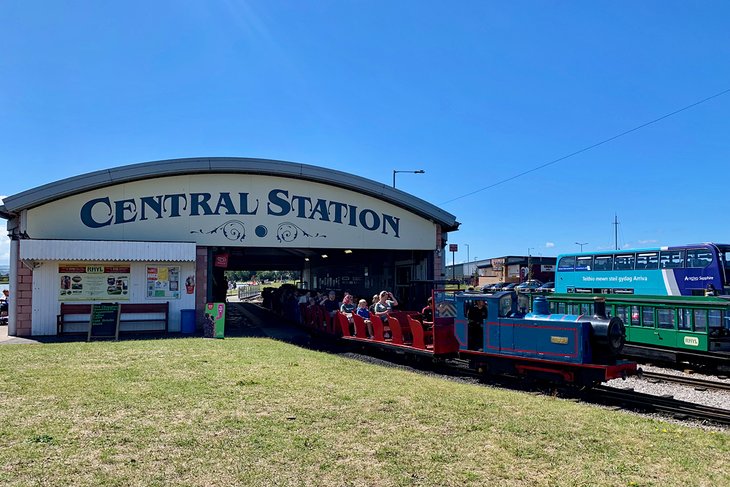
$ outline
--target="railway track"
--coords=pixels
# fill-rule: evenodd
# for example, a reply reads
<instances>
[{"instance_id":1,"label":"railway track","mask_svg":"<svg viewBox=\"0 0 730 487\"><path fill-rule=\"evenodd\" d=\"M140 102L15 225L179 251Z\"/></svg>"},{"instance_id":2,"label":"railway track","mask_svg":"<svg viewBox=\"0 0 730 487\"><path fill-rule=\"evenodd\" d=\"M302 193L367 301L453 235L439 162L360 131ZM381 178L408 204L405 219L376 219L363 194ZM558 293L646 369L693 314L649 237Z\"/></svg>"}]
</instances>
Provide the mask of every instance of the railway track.
<instances>
[{"instance_id":1,"label":"railway track","mask_svg":"<svg viewBox=\"0 0 730 487\"><path fill-rule=\"evenodd\" d=\"M686 420L690 419L709 422L730 427L730 410L703 405L675 399L671 397L660 396L622 389L599 385L590 390L580 393L580 399L587 402L621 407L623 409L631 409L654 413L659 413L665 416L680 420ZM475 378L484 378L482 375L465 367L460 361L452 361L446 367L451 375L457 375ZM727 384L699 379L688 378L687 384L710 388L714 387L723 390L730 390L730 386ZM680 380L684 378L668 375L644 372L644 377L651 376L657 380L664 380L681 379L675 382L685 383ZM495 379L505 386L505 378ZM568 396L575 396L575 391L567 391ZM441 372L445 372L443 366Z\"/></svg>"},{"instance_id":2,"label":"railway track","mask_svg":"<svg viewBox=\"0 0 730 487\"><path fill-rule=\"evenodd\" d=\"M601 404L645 412L656 413L680 420L690 419L709 422L730 427L730 410L723 409L677 400L673 398L641 393L630 390L618 389L601 385L589 390L580 392L563 388L561 395L580 399L588 403ZM437 362L415 358L375 352L371 349L368 355L397 364L404 365L439 374L467 377L510 388L525 390L526 386L524 381L512 380L508 377L497 377L493 379L468 368L465 361L457 359L450 359ZM323 340L319 345L323 349L338 353L346 350L355 351L350 343L343 348L342 343L328 335L319 334L318 340L308 345L316 347L316 343ZM262 316L256 316L255 320L265 318ZM362 353L360 346L355 353ZM264 315L263 308L257 307Z\"/></svg>"},{"instance_id":3,"label":"railway track","mask_svg":"<svg viewBox=\"0 0 730 487\"><path fill-rule=\"evenodd\" d=\"M622 354L627 358L640 361L648 361L658 364L663 364L676 367L688 364L712 371L730 371L730 353L726 352L702 353L683 350L682 351L666 349L631 343L627 343Z\"/></svg>"},{"instance_id":4,"label":"railway track","mask_svg":"<svg viewBox=\"0 0 730 487\"><path fill-rule=\"evenodd\" d=\"M589 399L596 402L644 411L658 413L681 420L694 419L723 425L730 426L730 410L711 407L678 400L668 397L663 397L626 390L618 389L606 386L598 386L585 394Z\"/></svg>"},{"instance_id":5,"label":"railway track","mask_svg":"<svg viewBox=\"0 0 730 487\"><path fill-rule=\"evenodd\" d=\"M730 384L722 382L683 376L679 376L643 371L642 378L650 380L668 382L680 384L696 388L697 389L706 389L730 391Z\"/></svg>"}]
</instances>

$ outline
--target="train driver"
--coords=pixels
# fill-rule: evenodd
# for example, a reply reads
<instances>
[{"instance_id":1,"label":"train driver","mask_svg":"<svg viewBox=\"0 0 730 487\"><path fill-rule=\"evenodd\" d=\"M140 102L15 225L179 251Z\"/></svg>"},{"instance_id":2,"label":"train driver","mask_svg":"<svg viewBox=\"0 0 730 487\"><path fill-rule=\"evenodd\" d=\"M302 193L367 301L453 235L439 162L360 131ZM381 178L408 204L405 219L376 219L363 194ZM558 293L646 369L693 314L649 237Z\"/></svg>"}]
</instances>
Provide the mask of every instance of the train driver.
<instances>
[{"instance_id":1,"label":"train driver","mask_svg":"<svg viewBox=\"0 0 730 487\"><path fill-rule=\"evenodd\" d=\"M467 313L468 327L468 339L467 348L471 350L483 350L483 325L484 321L487 317L487 308L483 300L476 300L474 304L469 309Z\"/></svg>"}]
</instances>

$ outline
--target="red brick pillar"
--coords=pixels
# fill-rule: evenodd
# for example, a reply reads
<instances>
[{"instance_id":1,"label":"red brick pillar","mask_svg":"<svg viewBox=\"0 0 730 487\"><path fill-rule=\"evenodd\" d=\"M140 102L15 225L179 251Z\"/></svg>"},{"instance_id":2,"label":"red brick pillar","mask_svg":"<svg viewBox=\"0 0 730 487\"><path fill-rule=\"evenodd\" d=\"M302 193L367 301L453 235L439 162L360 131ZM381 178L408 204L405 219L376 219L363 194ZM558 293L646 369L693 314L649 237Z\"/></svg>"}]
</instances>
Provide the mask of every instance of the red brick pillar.
<instances>
[{"instance_id":1,"label":"red brick pillar","mask_svg":"<svg viewBox=\"0 0 730 487\"><path fill-rule=\"evenodd\" d=\"M203 324L203 316L207 302L208 264L208 247L196 247L196 290L195 294L196 298L196 328L201 329Z\"/></svg>"},{"instance_id":2,"label":"red brick pillar","mask_svg":"<svg viewBox=\"0 0 730 487\"><path fill-rule=\"evenodd\" d=\"M15 330L16 336L28 337L32 335L32 292L33 274L32 270L25 267L18 258L14 263L16 267L16 281L10 283L11 295L10 294L11 306L15 305Z\"/></svg>"}]
</instances>

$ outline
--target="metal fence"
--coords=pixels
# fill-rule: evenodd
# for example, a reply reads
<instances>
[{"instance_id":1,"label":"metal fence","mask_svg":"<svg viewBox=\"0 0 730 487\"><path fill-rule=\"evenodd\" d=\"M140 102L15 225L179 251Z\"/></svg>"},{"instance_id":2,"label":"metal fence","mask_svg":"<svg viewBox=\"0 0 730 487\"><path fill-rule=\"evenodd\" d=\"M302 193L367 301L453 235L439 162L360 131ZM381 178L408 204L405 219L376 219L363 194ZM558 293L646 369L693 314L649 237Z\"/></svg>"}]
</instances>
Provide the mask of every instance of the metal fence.
<instances>
[{"instance_id":1,"label":"metal fence","mask_svg":"<svg viewBox=\"0 0 730 487\"><path fill-rule=\"evenodd\" d=\"M238 294L238 299L241 300L253 297L258 295L261 293L262 287L261 285L246 285L244 286L240 286L237 288Z\"/></svg>"}]
</instances>

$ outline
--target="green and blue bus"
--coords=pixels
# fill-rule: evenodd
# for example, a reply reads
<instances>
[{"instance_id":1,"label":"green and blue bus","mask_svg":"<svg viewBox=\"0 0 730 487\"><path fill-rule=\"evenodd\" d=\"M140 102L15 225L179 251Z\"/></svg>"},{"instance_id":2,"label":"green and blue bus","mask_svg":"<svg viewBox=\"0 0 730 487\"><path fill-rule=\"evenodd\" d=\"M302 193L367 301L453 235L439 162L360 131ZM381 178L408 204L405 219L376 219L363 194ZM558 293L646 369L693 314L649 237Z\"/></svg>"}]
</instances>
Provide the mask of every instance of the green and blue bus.
<instances>
[{"instance_id":1,"label":"green and blue bus","mask_svg":"<svg viewBox=\"0 0 730 487\"><path fill-rule=\"evenodd\" d=\"M555 292L577 294L629 294L659 296L694 296L730 294L730 245L710 243L668 247L565 254L558 256L555 281Z\"/></svg>"}]
</instances>

